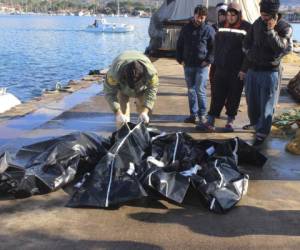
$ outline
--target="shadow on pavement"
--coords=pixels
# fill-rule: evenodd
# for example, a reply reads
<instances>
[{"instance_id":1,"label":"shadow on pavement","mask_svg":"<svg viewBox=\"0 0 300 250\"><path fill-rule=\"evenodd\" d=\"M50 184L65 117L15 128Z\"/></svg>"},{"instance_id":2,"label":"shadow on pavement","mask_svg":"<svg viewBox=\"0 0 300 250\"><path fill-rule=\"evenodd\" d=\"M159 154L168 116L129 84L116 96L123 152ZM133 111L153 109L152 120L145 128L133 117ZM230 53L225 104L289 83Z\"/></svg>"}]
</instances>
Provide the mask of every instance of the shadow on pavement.
<instances>
[{"instance_id":1,"label":"shadow on pavement","mask_svg":"<svg viewBox=\"0 0 300 250\"><path fill-rule=\"evenodd\" d=\"M286 210L271 211L257 207L247 206L241 206L234 209L227 214L223 215L214 214L199 208L193 208L189 207L184 209L170 209L163 213L149 212L140 212L129 215L130 218L141 222L150 223L177 224L188 227L191 230L196 233L212 236L225 237L233 237L249 235L275 235L300 236L300 211Z\"/></svg>"},{"instance_id":2,"label":"shadow on pavement","mask_svg":"<svg viewBox=\"0 0 300 250\"><path fill-rule=\"evenodd\" d=\"M43 232L31 231L26 231L24 232L18 233L0 234L1 249L51 249L81 249L104 249L108 250L117 249L127 249L132 250L137 249L154 250L158 250L163 249L157 245L145 243L133 241L111 241L91 240L71 238L72 237L68 238L56 235L51 235Z\"/></svg>"},{"instance_id":3,"label":"shadow on pavement","mask_svg":"<svg viewBox=\"0 0 300 250\"><path fill-rule=\"evenodd\" d=\"M8 196L1 197L0 215L3 216L10 214L25 212L31 212L35 210L51 210L51 208L63 208L67 202L69 198L69 196L68 195L64 195L57 198L49 197L51 196L46 194L41 196L32 197L24 199L20 199L16 200L15 198Z\"/></svg>"}]
</instances>

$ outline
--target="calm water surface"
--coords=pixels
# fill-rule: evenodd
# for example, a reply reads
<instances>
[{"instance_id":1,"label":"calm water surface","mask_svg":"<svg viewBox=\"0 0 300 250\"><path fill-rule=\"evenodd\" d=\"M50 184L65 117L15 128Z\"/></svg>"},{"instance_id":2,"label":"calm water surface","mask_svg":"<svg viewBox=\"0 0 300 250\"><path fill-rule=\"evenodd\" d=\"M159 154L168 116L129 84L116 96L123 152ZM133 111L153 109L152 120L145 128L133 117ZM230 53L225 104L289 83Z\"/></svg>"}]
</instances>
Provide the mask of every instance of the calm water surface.
<instances>
[{"instance_id":1,"label":"calm water surface","mask_svg":"<svg viewBox=\"0 0 300 250\"><path fill-rule=\"evenodd\" d=\"M134 32L125 34L97 34L84 31L85 27L93 22L94 17L37 16L0 16L0 87L6 87L22 101L26 101L41 94L44 89L50 89L55 87L56 82L60 81L65 84L72 79L78 79L86 74L92 69L98 69L107 67L111 62L113 58L123 51L129 49L144 51L149 42L148 31L149 19L139 18L107 18L109 22L121 22L135 25L136 29Z\"/></svg>"},{"instance_id":2,"label":"calm water surface","mask_svg":"<svg viewBox=\"0 0 300 250\"><path fill-rule=\"evenodd\" d=\"M293 33L294 39L300 42L300 24L292 24L293 28Z\"/></svg>"}]
</instances>

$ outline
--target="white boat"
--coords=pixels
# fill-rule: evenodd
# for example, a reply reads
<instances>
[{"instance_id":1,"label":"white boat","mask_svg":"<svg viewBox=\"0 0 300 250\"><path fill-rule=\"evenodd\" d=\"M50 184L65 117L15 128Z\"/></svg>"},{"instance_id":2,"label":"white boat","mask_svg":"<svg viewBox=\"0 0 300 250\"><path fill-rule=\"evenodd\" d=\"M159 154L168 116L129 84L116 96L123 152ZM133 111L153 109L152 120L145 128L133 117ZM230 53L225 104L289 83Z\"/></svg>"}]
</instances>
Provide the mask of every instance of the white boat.
<instances>
[{"instance_id":1,"label":"white boat","mask_svg":"<svg viewBox=\"0 0 300 250\"><path fill-rule=\"evenodd\" d=\"M130 32L134 30L134 26L132 25L125 24L121 23L109 23L103 18L99 19L96 19L93 25L89 25L86 29L86 31L91 32L95 32L114 33L121 33Z\"/></svg>"},{"instance_id":2,"label":"white boat","mask_svg":"<svg viewBox=\"0 0 300 250\"><path fill-rule=\"evenodd\" d=\"M0 113L3 113L16 106L17 105L21 104L21 101L16 97L12 94L11 93L7 93L6 88L0 88Z\"/></svg>"},{"instance_id":3,"label":"white boat","mask_svg":"<svg viewBox=\"0 0 300 250\"><path fill-rule=\"evenodd\" d=\"M298 53L300 53L300 47L294 47L293 50L293 52Z\"/></svg>"},{"instance_id":4,"label":"white boat","mask_svg":"<svg viewBox=\"0 0 300 250\"><path fill-rule=\"evenodd\" d=\"M92 16L90 12L88 11L89 12L85 12L84 11L83 16Z\"/></svg>"},{"instance_id":5,"label":"white boat","mask_svg":"<svg viewBox=\"0 0 300 250\"><path fill-rule=\"evenodd\" d=\"M75 15L78 16L80 16L80 17L84 15L84 12L82 11L77 12Z\"/></svg>"}]
</instances>

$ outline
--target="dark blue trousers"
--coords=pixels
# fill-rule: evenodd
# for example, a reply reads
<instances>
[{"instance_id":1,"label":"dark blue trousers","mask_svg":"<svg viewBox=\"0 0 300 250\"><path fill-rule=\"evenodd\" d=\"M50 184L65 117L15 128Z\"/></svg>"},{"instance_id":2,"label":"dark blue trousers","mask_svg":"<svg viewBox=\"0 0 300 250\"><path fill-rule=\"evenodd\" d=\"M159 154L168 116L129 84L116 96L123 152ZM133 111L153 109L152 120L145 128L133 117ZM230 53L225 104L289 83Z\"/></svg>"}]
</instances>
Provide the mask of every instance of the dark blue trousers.
<instances>
[{"instance_id":1,"label":"dark blue trousers","mask_svg":"<svg viewBox=\"0 0 300 250\"><path fill-rule=\"evenodd\" d=\"M275 110L278 94L279 73L270 71L259 71L249 70L246 76L245 84L245 88L246 96L248 107L248 114L250 121L251 125L255 125L256 134L260 136L265 137L271 132L272 121Z\"/></svg>"}]
</instances>

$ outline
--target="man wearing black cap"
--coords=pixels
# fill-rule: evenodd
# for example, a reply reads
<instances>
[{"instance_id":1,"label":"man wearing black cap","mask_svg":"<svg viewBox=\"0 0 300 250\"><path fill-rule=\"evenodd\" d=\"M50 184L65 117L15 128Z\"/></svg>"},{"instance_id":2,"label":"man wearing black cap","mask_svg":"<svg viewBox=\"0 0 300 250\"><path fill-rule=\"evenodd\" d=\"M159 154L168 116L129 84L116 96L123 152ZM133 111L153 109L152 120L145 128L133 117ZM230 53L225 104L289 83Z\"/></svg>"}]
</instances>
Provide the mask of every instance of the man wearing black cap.
<instances>
[{"instance_id":1,"label":"man wearing black cap","mask_svg":"<svg viewBox=\"0 0 300 250\"><path fill-rule=\"evenodd\" d=\"M215 30L217 32L219 28L224 26L226 19L226 14L228 6L227 4L223 3L218 3L216 6L216 12L217 18L217 22L212 25L212 26Z\"/></svg>"},{"instance_id":2,"label":"man wearing black cap","mask_svg":"<svg viewBox=\"0 0 300 250\"><path fill-rule=\"evenodd\" d=\"M213 61L213 47L215 32L213 28L206 22L208 11L206 7L199 4L194 10L194 18L186 25L181 30L177 44L176 58L178 62L184 66L185 79L187 84L190 113L190 116L186 118L184 122L189 123L195 123L197 116L200 124L204 121L206 113L206 86L208 78L208 72L209 66Z\"/></svg>"},{"instance_id":3,"label":"man wearing black cap","mask_svg":"<svg viewBox=\"0 0 300 250\"><path fill-rule=\"evenodd\" d=\"M157 72L150 60L143 53L136 51L125 51L115 58L107 73L105 82L104 83L104 92L106 100L115 114L117 127L120 127L122 124L130 121L130 105L129 101L130 97L136 98L136 104L139 115L139 121L149 123L149 113L153 108L156 98L159 82Z\"/></svg>"},{"instance_id":4,"label":"man wearing black cap","mask_svg":"<svg viewBox=\"0 0 300 250\"><path fill-rule=\"evenodd\" d=\"M278 16L280 4L280 0L261 0L260 7L261 16L254 23L248 33L244 41L243 48L249 62L249 69L246 76L245 85L245 89L248 108L248 115L250 120L250 124L245 126L244 129L254 128L256 133L254 145L261 145L271 131L272 121L279 89L279 70L282 57L292 50L292 27Z\"/></svg>"}]
</instances>

